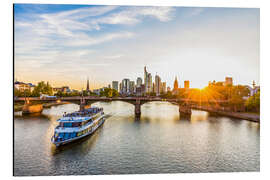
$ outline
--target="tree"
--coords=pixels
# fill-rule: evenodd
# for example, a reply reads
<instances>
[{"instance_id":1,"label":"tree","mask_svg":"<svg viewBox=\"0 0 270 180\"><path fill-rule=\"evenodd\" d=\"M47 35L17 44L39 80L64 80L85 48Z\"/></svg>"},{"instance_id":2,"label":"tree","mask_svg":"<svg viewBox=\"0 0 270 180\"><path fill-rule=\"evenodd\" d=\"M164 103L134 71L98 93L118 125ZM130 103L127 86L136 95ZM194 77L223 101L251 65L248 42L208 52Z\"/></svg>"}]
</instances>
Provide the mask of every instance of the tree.
<instances>
[{"instance_id":1,"label":"tree","mask_svg":"<svg viewBox=\"0 0 270 180\"><path fill-rule=\"evenodd\" d=\"M257 93L250 97L249 97L245 103L245 107L246 107L248 111L259 112L260 108L260 91L257 92Z\"/></svg>"},{"instance_id":2,"label":"tree","mask_svg":"<svg viewBox=\"0 0 270 180\"><path fill-rule=\"evenodd\" d=\"M114 89L109 88L105 88L101 91L100 92L100 97L104 96L107 97L118 97L119 95L119 93Z\"/></svg>"},{"instance_id":3,"label":"tree","mask_svg":"<svg viewBox=\"0 0 270 180\"><path fill-rule=\"evenodd\" d=\"M167 99L172 98L176 98L176 96L171 94L173 93L170 91L165 92L167 93L163 93L159 96L162 98L166 98Z\"/></svg>"},{"instance_id":4,"label":"tree","mask_svg":"<svg viewBox=\"0 0 270 180\"><path fill-rule=\"evenodd\" d=\"M14 88L14 96L20 97L23 96L22 94L18 89Z\"/></svg>"},{"instance_id":5,"label":"tree","mask_svg":"<svg viewBox=\"0 0 270 180\"><path fill-rule=\"evenodd\" d=\"M234 109L235 111L239 110L243 111L245 107L245 105L244 107L245 101L243 97L248 96L249 92L249 91L245 86L237 85L238 86L233 86L231 89L230 93L229 94L229 101L231 106L235 108Z\"/></svg>"},{"instance_id":6,"label":"tree","mask_svg":"<svg viewBox=\"0 0 270 180\"><path fill-rule=\"evenodd\" d=\"M40 81L42 82L39 82L37 86L36 85L32 93L33 94L31 95L36 97L41 95L42 94L53 95L53 91L52 88L48 82L46 84L44 81Z\"/></svg>"},{"instance_id":7,"label":"tree","mask_svg":"<svg viewBox=\"0 0 270 180\"><path fill-rule=\"evenodd\" d=\"M23 91L17 90L19 89L14 88L14 96L21 97L29 97L33 95L31 93L29 89L28 91L27 89Z\"/></svg>"},{"instance_id":8,"label":"tree","mask_svg":"<svg viewBox=\"0 0 270 180\"><path fill-rule=\"evenodd\" d=\"M152 96L156 96L156 93L154 92L150 92L149 95Z\"/></svg>"}]
</instances>

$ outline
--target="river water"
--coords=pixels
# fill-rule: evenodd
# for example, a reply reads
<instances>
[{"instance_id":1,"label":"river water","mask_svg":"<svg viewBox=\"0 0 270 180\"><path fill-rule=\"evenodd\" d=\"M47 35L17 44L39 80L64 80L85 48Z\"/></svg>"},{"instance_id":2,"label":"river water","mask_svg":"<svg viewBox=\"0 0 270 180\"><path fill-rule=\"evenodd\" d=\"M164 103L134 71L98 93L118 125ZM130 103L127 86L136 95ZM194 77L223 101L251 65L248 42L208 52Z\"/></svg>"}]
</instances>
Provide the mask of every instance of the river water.
<instances>
[{"instance_id":1,"label":"river water","mask_svg":"<svg viewBox=\"0 0 270 180\"><path fill-rule=\"evenodd\" d=\"M207 112L199 111L192 111L192 118L181 117L178 111L178 107L165 102L153 102L144 104L141 109L142 113L140 120L135 120L134 115L134 106L130 104L118 101L120 102L102 102L96 103L93 105L103 107L105 113L110 114L103 126L98 129L93 135L72 144L63 147L57 148L49 141L53 134L54 128L57 124L56 120L65 112L72 112L78 110L79 106L74 104L69 104L53 107L49 109L44 109L42 115L22 116L18 113L15 114L14 123L14 176L39 175L80 175L103 174L137 174L160 173L183 173L206 172L229 172L260 171L260 128L258 123L224 117L215 117L209 116Z\"/></svg>"}]
</instances>

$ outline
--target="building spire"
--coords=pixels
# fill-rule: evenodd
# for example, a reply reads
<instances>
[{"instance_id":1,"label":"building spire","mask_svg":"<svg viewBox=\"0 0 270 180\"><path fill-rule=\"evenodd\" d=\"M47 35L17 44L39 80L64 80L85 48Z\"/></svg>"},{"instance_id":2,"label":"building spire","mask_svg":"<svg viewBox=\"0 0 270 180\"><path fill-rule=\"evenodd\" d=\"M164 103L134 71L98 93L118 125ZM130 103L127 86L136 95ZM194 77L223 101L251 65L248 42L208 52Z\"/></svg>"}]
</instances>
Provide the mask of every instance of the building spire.
<instances>
[{"instance_id":1,"label":"building spire","mask_svg":"<svg viewBox=\"0 0 270 180\"><path fill-rule=\"evenodd\" d=\"M91 90L89 88L89 77L87 77L87 84L86 91L87 91Z\"/></svg>"},{"instance_id":2,"label":"building spire","mask_svg":"<svg viewBox=\"0 0 270 180\"><path fill-rule=\"evenodd\" d=\"M174 90L173 88L174 91L178 89L178 84L177 75L175 78L174 85Z\"/></svg>"}]
</instances>

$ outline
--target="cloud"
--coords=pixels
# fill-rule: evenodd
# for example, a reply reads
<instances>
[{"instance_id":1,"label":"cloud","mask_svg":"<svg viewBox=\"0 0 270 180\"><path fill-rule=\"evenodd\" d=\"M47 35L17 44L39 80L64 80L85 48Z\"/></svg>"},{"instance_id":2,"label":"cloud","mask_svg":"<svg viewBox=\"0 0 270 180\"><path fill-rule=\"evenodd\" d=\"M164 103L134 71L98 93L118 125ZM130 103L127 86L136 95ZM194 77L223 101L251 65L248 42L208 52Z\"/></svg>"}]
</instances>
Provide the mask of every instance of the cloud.
<instances>
[{"instance_id":1,"label":"cloud","mask_svg":"<svg viewBox=\"0 0 270 180\"><path fill-rule=\"evenodd\" d=\"M43 26L45 25L50 30L46 32L49 33L56 33L59 35L72 36L74 35L73 31L77 31L80 30L82 31L96 29L94 30L98 30L101 28L97 26L93 22L89 21L89 18L99 16L107 13L117 8L117 6L102 6L98 8L97 7L87 8L81 8L74 10L66 11L58 13L52 13L42 14L39 16L41 20L41 29L47 29Z\"/></svg>"},{"instance_id":2,"label":"cloud","mask_svg":"<svg viewBox=\"0 0 270 180\"><path fill-rule=\"evenodd\" d=\"M120 32L116 33L108 33L101 36L92 36L83 34L79 34L72 38L66 39L65 39L63 43L67 46L89 46L103 43L114 40L115 39L120 39L131 38L135 36L135 34L130 32ZM74 40L75 39L77 40Z\"/></svg>"},{"instance_id":3,"label":"cloud","mask_svg":"<svg viewBox=\"0 0 270 180\"><path fill-rule=\"evenodd\" d=\"M124 31L103 31L97 34L94 32L100 32L105 24L115 25L119 24L124 25L136 24L142 21L144 18L149 17L164 22L169 21L172 17L173 8L169 7L134 7L102 6L97 6L93 7L86 7L52 13L40 13L34 12L23 14L19 14L17 17L15 12L15 56L22 60L26 61L25 56L30 60L44 61L46 60L39 57L44 56L48 59L59 58L58 53L67 54L73 53L72 57L79 60L82 55L77 53L73 48L88 48L91 46L102 44L116 40L120 40L134 38L136 34L132 32ZM113 59L120 58L111 56L110 58Z\"/></svg>"},{"instance_id":4,"label":"cloud","mask_svg":"<svg viewBox=\"0 0 270 180\"><path fill-rule=\"evenodd\" d=\"M187 15L185 16L190 17L199 15L206 10L205 9L205 8L193 8L185 14Z\"/></svg>"},{"instance_id":5,"label":"cloud","mask_svg":"<svg viewBox=\"0 0 270 180\"><path fill-rule=\"evenodd\" d=\"M105 24L118 25L116 24L126 25L135 24L141 22L143 18L150 17L163 22L169 21L172 17L173 8L169 7L134 7L102 6L97 7L80 8L73 10L62 11L55 13L45 13L37 14L39 13L25 14L21 15L15 19L15 48L17 53L31 53L31 51L46 51L50 49L70 47L89 46L96 45L119 39L126 39L134 37L136 33L128 32L111 32L109 31L103 32L99 35L92 34L90 31L100 31Z\"/></svg>"},{"instance_id":6,"label":"cloud","mask_svg":"<svg viewBox=\"0 0 270 180\"><path fill-rule=\"evenodd\" d=\"M173 18L172 13L174 10L174 8L170 7L129 7L119 12L114 13L109 16L103 17L95 20L96 25L97 24L127 24L125 25L135 24L141 22L143 18L147 17L151 17L163 22L169 21Z\"/></svg>"},{"instance_id":7,"label":"cloud","mask_svg":"<svg viewBox=\"0 0 270 180\"><path fill-rule=\"evenodd\" d=\"M59 12L57 13L33 14L35 20L30 22L26 21L18 20L15 23L17 28L30 27L34 28L34 31L40 35L45 35L56 34L62 36L73 36L79 31L83 32L86 31L97 30L101 30L102 24L108 24L115 25L120 24L125 25L136 24L142 21L142 19L147 17L151 17L163 22L172 20L174 8L170 7L123 7L119 8L118 6L101 6L99 7L81 8L73 10Z\"/></svg>"},{"instance_id":8,"label":"cloud","mask_svg":"<svg viewBox=\"0 0 270 180\"><path fill-rule=\"evenodd\" d=\"M108 59L112 59L110 60L118 59L124 56L123 54L117 54L115 55L106 56L103 58Z\"/></svg>"}]
</instances>

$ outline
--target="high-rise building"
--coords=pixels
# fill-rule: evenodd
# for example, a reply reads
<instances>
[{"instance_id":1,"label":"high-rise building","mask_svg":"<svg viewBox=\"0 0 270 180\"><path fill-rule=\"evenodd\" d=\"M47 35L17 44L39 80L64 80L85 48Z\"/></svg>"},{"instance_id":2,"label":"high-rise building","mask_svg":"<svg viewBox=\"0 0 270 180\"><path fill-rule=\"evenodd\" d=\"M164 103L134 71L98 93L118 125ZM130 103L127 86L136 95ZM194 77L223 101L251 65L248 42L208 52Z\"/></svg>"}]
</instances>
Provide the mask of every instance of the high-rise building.
<instances>
[{"instance_id":1,"label":"high-rise building","mask_svg":"<svg viewBox=\"0 0 270 180\"><path fill-rule=\"evenodd\" d=\"M119 92L122 93L122 83L120 81L119 86Z\"/></svg>"},{"instance_id":2,"label":"high-rise building","mask_svg":"<svg viewBox=\"0 0 270 180\"><path fill-rule=\"evenodd\" d=\"M152 87L153 82L152 81L152 77L151 73L148 73L147 76L147 81L146 92L149 93L153 91L153 85Z\"/></svg>"},{"instance_id":3,"label":"high-rise building","mask_svg":"<svg viewBox=\"0 0 270 180\"><path fill-rule=\"evenodd\" d=\"M146 86L147 82L147 74L148 76L147 70L145 65L144 70L144 83Z\"/></svg>"},{"instance_id":4,"label":"high-rise building","mask_svg":"<svg viewBox=\"0 0 270 180\"><path fill-rule=\"evenodd\" d=\"M186 89L190 88L190 83L187 79L185 82L184 80L184 88Z\"/></svg>"},{"instance_id":5,"label":"high-rise building","mask_svg":"<svg viewBox=\"0 0 270 180\"><path fill-rule=\"evenodd\" d=\"M87 84L86 91L90 91L89 84L89 78L87 78Z\"/></svg>"},{"instance_id":6,"label":"high-rise building","mask_svg":"<svg viewBox=\"0 0 270 180\"><path fill-rule=\"evenodd\" d=\"M166 93L166 82L162 82L161 85L162 83L161 93Z\"/></svg>"},{"instance_id":7,"label":"high-rise building","mask_svg":"<svg viewBox=\"0 0 270 180\"><path fill-rule=\"evenodd\" d=\"M155 77L155 84L154 91L158 97L160 95L161 91L162 84L161 83L161 79L157 74Z\"/></svg>"},{"instance_id":8,"label":"high-rise building","mask_svg":"<svg viewBox=\"0 0 270 180\"><path fill-rule=\"evenodd\" d=\"M141 87L142 83L142 78L138 77L137 80L136 84L137 82L136 87Z\"/></svg>"},{"instance_id":9,"label":"high-rise building","mask_svg":"<svg viewBox=\"0 0 270 180\"><path fill-rule=\"evenodd\" d=\"M118 81L112 81L112 88L116 90L117 92L118 90Z\"/></svg>"},{"instance_id":10,"label":"high-rise building","mask_svg":"<svg viewBox=\"0 0 270 180\"><path fill-rule=\"evenodd\" d=\"M130 81L129 84L129 88L128 93L133 94L135 91L135 82L134 81Z\"/></svg>"},{"instance_id":11,"label":"high-rise building","mask_svg":"<svg viewBox=\"0 0 270 180\"><path fill-rule=\"evenodd\" d=\"M233 81L232 77L226 77L225 80L225 85L233 85Z\"/></svg>"},{"instance_id":12,"label":"high-rise building","mask_svg":"<svg viewBox=\"0 0 270 180\"><path fill-rule=\"evenodd\" d=\"M148 73L145 65L144 70L144 80L145 90L147 93L148 87Z\"/></svg>"},{"instance_id":13,"label":"high-rise building","mask_svg":"<svg viewBox=\"0 0 270 180\"><path fill-rule=\"evenodd\" d=\"M177 77L175 77L174 86L172 93L175 95L179 94L178 93L178 82Z\"/></svg>"},{"instance_id":14,"label":"high-rise building","mask_svg":"<svg viewBox=\"0 0 270 180\"><path fill-rule=\"evenodd\" d=\"M146 90L145 89L145 85L143 83L141 86L141 91L142 95L145 95Z\"/></svg>"},{"instance_id":15,"label":"high-rise building","mask_svg":"<svg viewBox=\"0 0 270 180\"><path fill-rule=\"evenodd\" d=\"M128 94L129 90L130 80L128 79L123 79L122 82L122 92L120 93L124 94Z\"/></svg>"}]
</instances>

